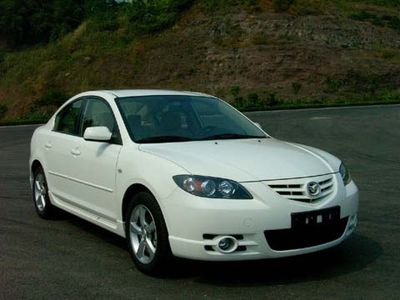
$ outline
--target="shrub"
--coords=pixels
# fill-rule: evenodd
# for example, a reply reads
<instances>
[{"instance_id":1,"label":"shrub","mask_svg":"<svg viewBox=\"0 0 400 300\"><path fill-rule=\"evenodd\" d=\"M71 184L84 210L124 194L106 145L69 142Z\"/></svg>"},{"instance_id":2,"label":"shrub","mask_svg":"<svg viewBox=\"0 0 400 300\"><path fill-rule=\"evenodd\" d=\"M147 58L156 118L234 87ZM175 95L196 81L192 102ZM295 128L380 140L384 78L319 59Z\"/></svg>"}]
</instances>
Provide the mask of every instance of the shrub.
<instances>
[{"instance_id":1,"label":"shrub","mask_svg":"<svg viewBox=\"0 0 400 300\"><path fill-rule=\"evenodd\" d=\"M0 119L2 119L5 115L8 109L6 105L2 104L0 104Z\"/></svg>"},{"instance_id":2,"label":"shrub","mask_svg":"<svg viewBox=\"0 0 400 300\"><path fill-rule=\"evenodd\" d=\"M48 91L40 98L36 101L35 102L36 105L40 107L55 106L59 106L69 99L69 96L65 91L61 90L54 89Z\"/></svg>"},{"instance_id":3,"label":"shrub","mask_svg":"<svg viewBox=\"0 0 400 300\"><path fill-rule=\"evenodd\" d=\"M119 27L117 15L115 10L106 10L106 11L98 13L95 17L93 17L90 23L91 26L93 31L114 31L118 29Z\"/></svg>"},{"instance_id":4,"label":"shrub","mask_svg":"<svg viewBox=\"0 0 400 300\"><path fill-rule=\"evenodd\" d=\"M295 95L297 95L300 91L302 88L302 84L297 82L293 82L295 83L292 83L292 88Z\"/></svg>"},{"instance_id":5,"label":"shrub","mask_svg":"<svg viewBox=\"0 0 400 300\"><path fill-rule=\"evenodd\" d=\"M235 97L234 106L239 109L245 108L244 107L245 105L243 97L237 97L236 99Z\"/></svg>"},{"instance_id":6,"label":"shrub","mask_svg":"<svg viewBox=\"0 0 400 300\"><path fill-rule=\"evenodd\" d=\"M233 99L237 99L237 98L239 95L240 91L240 87L238 86L232 86L230 89L230 93L233 97Z\"/></svg>"},{"instance_id":7,"label":"shrub","mask_svg":"<svg viewBox=\"0 0 400 300\"><path fill-rule=\"evenodd\" d=\"M69 95L65 91L56 89L51 89L53 90L49 90L38 99L32 103L29 109L29 113L23 117L25 119L33 122L40 121L44 121L48 119L56 110L59 106L69 99Z\"/></svg>"},{"instance_id":8,"label":"shrub","mask_svg":"<svg viewBox=\"0 0 400 300\"><path fill-rule=\"evenodd\" d=\"M202 0L201 3L202 7L209 11L214 11L221 8L227 8L235 6L244 6L248 8L257 8L258 6L259 0Z\"/></svg>"},{"instance_id":9,"label":"shrub","mask_svg":"<svg viewBox=\"0 0 400 300\"><path fill-rule=\"evenodd\" d=\"M266 34L264 33L259 33L255 35L254 35L252 39L253 44L258 45L264 45L268 44L268 38Z\"/></svg>"},{"instance_id":10,"label":"shrub","mask_svg":"<svg viewBox=\"0 0 400 300\"><path fill-rule=\"evenodd\" d=\"M269 94L266 100L267 105L270 107L276 106L279 102L276 96L276 93L273 92Z\"/></svg>"},{"instance_id":11,"label":"shrub","mask_svg":"<svg viewBox=\"0 0 400 300\"><path fill-rule=\"evenodd\" d=\"M260 106L260 99L257 93L249 93L247 97L248 103L249 106L254 107Z\"/></svg>"},{"instance_id":12,"label":"shrub","mask_svg":"<svg viewBox=\"0 0 400 300\"><path fill-rule=\"evenodd\" d=\"M386 15L377 15L373 13L364 10L362 11L351 15L351 16L354 20L363 21L367 21L377 26L389 27L390 28L400 31L400 18L396 16Z\"/></svg>"},{"instance_id":13,"label":"shrub","mask_svg":"<svg viewBox=\"0 0 400 300\"><path fill-rule=\"evenodd\" d=\"M84 17L84 10L82 5L82 1L66 0L54 0L50 1L30 0L24 1L0 1L0 36L2 36L7 40L9 44L16 46L27 45L39 43L44 43L56 39L77 27L82 21Z\"/></svg>"},{"instance_id":14,"label":"shrub","mask_svg":"<svg viewBox=\"0 0 400 300\"><path fill-rule=\"evenodd\" d=\"M329 77L326 80L327 89L324 91L332 93L337 92L340 88L344 86L344 81L341 79L333 79Z\"/></svg>"},{"instance_id":15,"label":"shrub","mask_svg":"<svg viewBox=\"0 0 400 300\"><path fill-rule=\"evenodd\" d=\"M180 12L188 7L192 4L193 0L181 0L177 1L171 0L160 1L152 0L139 0L125 5L125 11L129 19L131 32L136 33L143 33L141 34L156 32L167 28L174 24Z\"/></svg>"},{"instance_id":16,"label":"shrub","mask_svg":"<svg viewBox=\"0 0 400 300\"><path fill-rule=\"evenodd\" d=\"M291 5L294 4L295 0L273 0L273 7L276 12L283 12L288 11Z\"/></svg>"}]
</instances>

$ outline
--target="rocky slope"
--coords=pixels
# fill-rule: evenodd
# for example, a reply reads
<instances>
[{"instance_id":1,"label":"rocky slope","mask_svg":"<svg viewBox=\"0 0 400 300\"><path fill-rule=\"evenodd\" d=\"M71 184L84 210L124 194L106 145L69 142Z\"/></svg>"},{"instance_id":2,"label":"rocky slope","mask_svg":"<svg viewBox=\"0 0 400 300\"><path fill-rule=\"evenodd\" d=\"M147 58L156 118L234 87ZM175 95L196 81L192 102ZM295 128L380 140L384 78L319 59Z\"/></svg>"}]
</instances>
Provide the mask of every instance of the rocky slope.
<instances>
[{"instance_id":1,"label":"rocky slope","mask_svg":"<svg viewBox=\"0 0 400 300\"><path fill-rule=\"evenodd\" d=\"M210 11L197 2L183 14L174 26L161 32L130 39L126 39L127 31L122 24L117 30L94 33L89 31L87 21L72 33L55 43L15 53L7 54L0 58L0 104L8 108L2 120L18 117L42 116L55 108L49 102L58 103L49 94L62 96L90 89L153 87L202 91L218 95L236 103L241 108L255 108L265 104L270 106L309 103L317 104L400 101L400 29L384 20L396 20L397 7L382 8L373 5L355 6L350 14L333 9L300 13L293 8L283 12L277 12L271 9L271 1L261 1L256 8L226 7ZM380 24L373 20L383 20Z\"/></svg>"}]
</instances>

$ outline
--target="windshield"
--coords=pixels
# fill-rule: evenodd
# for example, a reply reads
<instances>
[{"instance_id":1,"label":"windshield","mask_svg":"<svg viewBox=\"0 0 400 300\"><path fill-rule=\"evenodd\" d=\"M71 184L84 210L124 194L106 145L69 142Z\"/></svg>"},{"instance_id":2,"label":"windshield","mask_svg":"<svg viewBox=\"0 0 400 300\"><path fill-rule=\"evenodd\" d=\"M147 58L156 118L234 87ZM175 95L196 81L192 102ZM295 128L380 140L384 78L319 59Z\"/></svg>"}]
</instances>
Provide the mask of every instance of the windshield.
<instances>
[{"instance_id":1,"label":"windshield","mask_svg":"<svg viewBox=\"0 0 400 300\"><path fill-rule=\"evenodd\" d=\"M148 143L179 142L199 140L226 139L253 138L266 138L267 136L254 124L245 117L223 101L216 98L203 96L165 95L157 95L153 96L140 96L119 98L115 99L124 119L125 124L132 139L138 143Z\"/></svg>"}]
</instances>

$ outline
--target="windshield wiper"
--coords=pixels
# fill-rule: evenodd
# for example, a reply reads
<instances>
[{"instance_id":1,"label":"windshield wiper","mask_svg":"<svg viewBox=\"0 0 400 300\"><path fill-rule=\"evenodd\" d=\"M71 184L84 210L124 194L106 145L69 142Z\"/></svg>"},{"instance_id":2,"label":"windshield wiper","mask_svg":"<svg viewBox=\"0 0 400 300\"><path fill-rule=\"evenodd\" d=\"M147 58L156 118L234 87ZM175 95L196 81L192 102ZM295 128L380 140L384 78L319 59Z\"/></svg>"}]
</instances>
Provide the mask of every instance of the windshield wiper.
<instances>
[{"instance_id":1,"label":"windshield wiper","mask_svg":"<svg viewBox=\"0 0 400 300\"><path fill-rule=\"evenodd\" d=\"M154 137L148 137L137 140L135 141L138 143L159 143L174 142L189 141L193 141L193 139L187 137L179 136L158 136Z\"/></svg>"},{"instance_id":2,"label":"windshield wiper","mask_svg":"<svg viewBox=\"0 0 400 300\"><path fill-rule=\"evenodd\" d=\"M242 139L261 138L266 138L266 136L259 136L249 135L230 133L226 133L222 134L218 134L206 137L201 139L201 140L205 140L222 139Z\"/></svg>"}]
</instances>

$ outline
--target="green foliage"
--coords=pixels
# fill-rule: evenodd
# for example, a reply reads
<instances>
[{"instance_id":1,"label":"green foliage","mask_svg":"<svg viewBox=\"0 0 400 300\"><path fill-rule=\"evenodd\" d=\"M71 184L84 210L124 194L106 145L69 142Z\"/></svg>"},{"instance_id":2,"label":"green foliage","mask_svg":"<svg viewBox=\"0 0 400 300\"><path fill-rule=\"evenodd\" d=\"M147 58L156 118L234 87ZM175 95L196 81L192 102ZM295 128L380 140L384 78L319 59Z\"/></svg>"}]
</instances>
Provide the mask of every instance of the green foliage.
<instances>
[{"instance_id":1,"label":"green foliage","mask_svg":"<svg viewBox=\"0 0 400 300\"><path fill-rule=\"evenodd\" d=\"M329 77L326 80L326 86L325 92L334 94L341 93L346 95L350 98L356 98L362 96L363 98L372 96L373 97L377 96L380 91L396 91L398 87L396 74L386 73L373 73L357 71L350 71L341 79L333 79Z\"/></svg>"},{"instance_id":2,"label":"green foliage","mask_svg":"<svg viewBox=\"0 0 400 300\"><path fill-rule=\"evenodd\" d=\"M121 3L100 11L96 6L89 9L92 15L90 24L92 31L115 31L121 26L120 22L123 20L127 21L127 24L130 34L134 35L141 34L145 34L159 31L169 27L175 23L181 11L189 7L193 2L193 0L165 0L161 1L157 0L137 0L130 3Z\"/></svg>"},{"instance_id":3,"label":"green foliage","mask_svg":"<svg viewBox=\"0 0 400 300\"><path fill-rule=\"evenodd\" d=\"M265 98L264 97L260 97L258 93L254 92L252 92L248 94L246 99L240 96L235 96L234 106L239 109L244 111L259 110L266 110L272 108L274 108L280 104L275 92L269 92ZM231 93L232 95L232 90Z\"/></svg>"},{"instance_id":4,"label":"green foliage","mask_svg":"<svg viewBox=\"0 0 400 300\"><path fill-rule=\"evenodd\" d=\"M15 1L13 0L0 0L0 35L4 37L11 46L23 46L38 43L45 43L58 38L78 26L82 21L84 17L84 10L80 1L68 0L52 0L48 1L34 0Z\"/></svg>"},{"instance_id":5,"label":"green foliage","mask_svg":"<svg viewBox=\"0 0 400 300\"><path fill-rule=\"evenodd\" d=\"M319 15L324 14L324 10L327 6L332 5L331 1L327 4L320 0L297 0L293 3L295 14L300 16L313 15Z\"/></svg>"},{"instance_id":6,"label":"green foliage","mask_svg":"<svg viewBox=\"0 0 400 300\"><path fill-rule=\"evenodd\" d=\"M295 0L273 0L273 7L276 12L284 12L288 10L293 3L294 5Z\"/></svg>"},{"instance_id":7,"label":"green foliage","mask_svg":"<svg viewBox=\"0 0 400 300\"><path fill-rule=\"evenodd\" d=\"M400 17L388 15L377 15L373 13L364 10L364 11L359 12L351 15L352 18L356 20L363 21L367 21L377 26L387 27L400 31Z\"/></svg>"},{"instance_id":8,"label":"green foliage","mask_svg":"<svg viewBox=\"0 0 400 300\"><path fill-rule=\"evenodd\" d=\"M293 82L292 85L292 89L295 95L297 95L300 91L302 88L302 84L297 82Z\"/></svg>"},{"instance_id":9,"label":"green foliage","mask_svg":"<svg viewBox=\"0 0 400 300\"><path fill-rule=\"evenodd\" d=\"M53 41L63 36L78 27L84 20L89 19L93 31L116 31L119 27L119 19L124 16L128 18L130 29L133 33L148 33L160 30L172 25L176 20L180 12L190 6L194 0L137 0L130 3L124 2L118 3L113 0L51 0L47 1L35 0L16 1L12 0L0 0L0 36L4 37L10 46L14 48Z\"/></svg>"},{"instance_id":10,"label":"green foliage","mask_svg":"<svg viewBox=\"0 0 400 300\"><path fill-rule=\"evenodd\" d=\"M259 0L202 0L201 3L202 7L209 11L213 11L217 9L226 8L237 6L243 6L253 8L257 7L258 5Z\"/></svg>"},{"instance_id":11,"label":"green foliage","mask_svg":"<svg viewBox=\"0 0 400 300\"><path fill-rule=\"evenodd\" d=\"M130 30L136 33L149 33L158 31L173 24L176 20L177 16L177 11L175 11L171 5L171 1L162 2L150 1L136 1L131 4L127 9L127 15L129 20L130 26Z\"/></svg>"},{"instance_id":12,"label":"green foliage","mask_svg":"<svg viewBox=\"0 0 400 300\"><path fill-rule=\"evenodd\" d=\"M347 87L352 90L357 91L361 91L361 95L367 95L376 96L380 90L398 90L398 84L396 80L395 74L386 73L386 74L363 73L355 71L351 71L346 74L344 81Z\"/></svg>"},{"instance_id":13,"label":"green foliage","mask_svg":"<svg viewBox=\"0 0 400 300\"><path fill-rule=\"evenodd\" d=\"M277 105L278 103L279 105L279 101L276 96L276 93L272 92L273 93L269 93L268 98L267 96L266 102L269 107L273 107Z\"/></svg>"},{"instance_id":14,"label":"green foliage","mask_svg":"<svg viewBox=\"0 0 400 300\"><path fill-rule=\"evenodd\" d=\"M36 105L40 107L56 106L57 107L64 103L70 97L65 91L56 89L52 89L52 90L47 91L42 97L35 102Z\"/></svg>"},{"instance_id":15,"label":"green foliage","mask_svg":"<svg viewBox=\"0 0 400 300\"><path fill-rule=\"evenodd\" d=\"M232 86L230 89L230 93L233 97L234 99L238 99L237 98L239 95L240 91L240 87L238 86Z\"/></svg>"},{"instance_id":16,"label":"green foliage","mask_svg":"<svg viewBox=\"0 0 400 300\"><path fill-rule=\"evenodd\" d=\"M243 97L239 96L240 97L235 98L234 104L236 108L241 109L245 107L245 102Z\"/></svg>"},{"instance_id":17,"label":"green foliage","mask_svg":"<svg viewBox=\"0 0 400 300\"><path fill-rule=\"evenodd\" d=\"M6 105L2 104L0 104L0 119L2 119L6 113L8 109Z\"/></svg>"},{"instance_id":18,"label":"green foliage","mask_svg":"<svg viewBox=\"0 0 400 300\"><path fill-rule=\"evenodd\" d=\"M55 112L57 108L70 98L70 97L65 91L57 89L51 89L46 92L38 99L31 104L29 112L23 119L25 120L29 120L34 123L41 122L46 120Z\"/></svg>"},{"instance_id":19,"label":"green foliage","mask_svg":"<svg viewBox=\"0 0 400 300\"><path fill-rule=\"evenodd\" d=\"M249 93L247 97L248 103L248 105L252 107L256 107L260 105L260 99L258 94L253 92L251 93Z\"/></svg>"},{"instance_id":20,"label":"green foliage","mask_svg":"<svg viewBox=\"0 0 400 300\"><path fill-rule=\"evenodd\" d=\"M268 37L265 33L261 32L256 34L255 34L252 39L253 44L258 45L264 45L268 44Z\"/></svg>"},{"instance_id":21,"label":"green foliage","mask_svg":"<svg viewBox=\"0 0 400 300\"><path fill-rule=\"evenodd\" d=\"M400 6L400 4L398 0L352 0L352 2L356 2L368 4L379 6L388 7L396 7ZM344 1L349 1L347 0L341 0Z\"/></svg>"},{"instance_id":22,"label":"green foliage","mask_svg":"<svg viewBox=\"0 0 400 300\"><path fill-rule=\"evenodd\" d=\"M91 18L89 23L91 27L92 31L98 32L105 31L114 31L118 29L119 28L118 17L117 11L112 9L107 9L96 14Z\"/></svg>"},{"instance_id":23,"label":"green foliage","mask_svg":"<svg viewBox=\"0 0 400 300\"><path fill-rule=\"evenodd\" d=\"M333 79L329 77L326 80L326 85L327 87L325 91L329 93L334 93L338 91L344 84L344 81L341 79Z\"/></svg>"}]
</instances>

